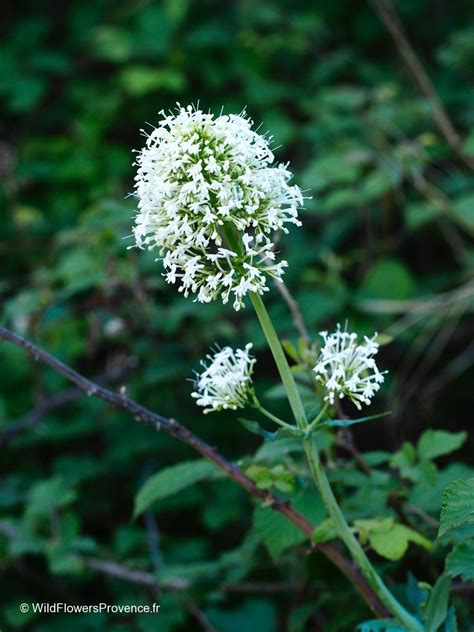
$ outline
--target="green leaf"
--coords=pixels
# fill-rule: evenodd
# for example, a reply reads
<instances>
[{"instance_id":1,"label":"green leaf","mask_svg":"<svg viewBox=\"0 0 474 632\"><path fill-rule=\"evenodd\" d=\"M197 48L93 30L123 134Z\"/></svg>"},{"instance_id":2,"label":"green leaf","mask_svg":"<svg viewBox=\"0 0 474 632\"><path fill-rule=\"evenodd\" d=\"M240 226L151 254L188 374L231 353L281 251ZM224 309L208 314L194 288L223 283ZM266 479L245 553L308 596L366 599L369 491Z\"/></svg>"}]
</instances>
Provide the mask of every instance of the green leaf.
<instances>
[{"instance_id":1,"label":"green leaf","mask_svg":"<svg viewBox=\"0 0 474 632\"><path fill-rule=\"evenodd\" d=\"M307 628L307 624L309 619L313 613L317 610L318 604L311 600L311 603L304 604L298 607L292 609L288 621L288 632L304 632Z\"/></svg>"},{"instance_id":2,"label":"green leaf","mask_svg":"<svg viewBox=\"0 0 474 632\"><path fill-rule=\"evenodd\" d=\"M269 551L272 558L276 561L286 549L302 542L308 537L284 516L268 507L258 506L254 513L254 527L261 540ZM292 503L295 508L314 523L320 522L325 517L325 510L319 495L312 489L303 488L298 494Z\"/></svg>"},{"instance_id":3,"label":"green leaf","mask_svg":"<svg viewBox=\"0 0 474 632\"><path fill-rule=\"evenodd\" d=\"M262 465L253 464L248 468L246 469L246 473L256 484L259 489L269 489L274 486L280 491L284 493L290 493L294 491L296 484L293 474L285 469L282 465L278 465L270 469Z\"/></svg>"},{"instance_id":4,"label":"green leaf","mask_svg":"<svg viewBox=\"0 0 474 632\"><path fill-rule=\"evenodd\" d=\"M474 156L474 129L471 129L463 145L463 152L472 156Z\"/></svg>"},{"instance_id":5,"label":"green leaf","mask_svg":"<svg viewBox=\"0 0 474 632\"><path fill-rule=\"evenodd\" d=\"M243 418L239 418L238 420L246 430L252 433L263 437L267 441L271 442L275 440L277 432L271 432L264 429L258 422L250 420Z\"/></svg>"},{"instance_id":6,"label":"green leaf","mask_svg":"<svg viewBox=\"0 0 474 632\"><path fill-rule=\"evenodd\" d=\"M355 424L363 423L369 421L383 417L391 414L391 410L386 412L355 419L340 419L328 420L317 425L335 427L349 427Z\"/></svg>"},{"instance_id":7,"label":"green leaf","mask_svg":"<svg viewBox=\"0 0 474 632\"><path fill-rule=\"evenodd\" d=\"M134 517L140 514L154 502L160 499L165 498L182 490L200 481L210 477L218 472L217 466L206 460L200 459L181 463L166 468L162 470L148 479L138 493L135 499Z\"/></svg>"},{"instance_id":8,"label":"green leaf","mask_svg":"<svg viewBox=\"0 0 474 632\"><path fill-rule=\"evenodd\" d=\"M298 351L293 343L289 340L285 339L281 341L282 346L285 352L288 356L290 358L296 363L298 363L300 359L299 356Z\"/></svg>"},{"instance_id":9,"label":"green leaf","mask_svg":"<svg viewBox=\"0 0 474 632\"><path fill-rule=\"evenodd\" d=\"M410 271L404 264L397 260L388 258L380 260L372 266L365 278L359 290L360 297L364 299L386 299L401 300L411 298L415 290L415 283Z\"/></svg>"},{"instance_id":10,"label":"green leaf","mask_svg":"<svg viewBox=\"0 0 474 632\"><path fill-rule=\"evenodd\" d=\"M401 559L406 552L410 541L430 550L432 546L431 542L426 538L414 530L404 525L397 523L391 518L380 518L382 519L364 520L359 520L354 523L359 532L362 541L369 541L371 548L384 558L394 561Z\"/></svg>"},{"instance_id":11,"label":"green leaf","mask_svg":"<svg viewBox=\"0 0 474 632\"><path fill-rule=\"evenodd\" d=\"M419 458L423 460L431 460L450 453L460 448L466 440L467 436L466 432L451 433L447 431L428 429L420 437L417 448Z\"/></svg>"},{"instance_id":12,"label":"green leaf","mask_svg":"<svg viewBox=\"0 0 474 632\"><path fill-rule=\"evenodd\" d=\"M474 477L463 480L456 480L446 487L442 497L440 523L438 537L442 536L450 530L468 524L474 524Z\"/></svg>"},{"instance_id":13,"label":"green leaf","mask_svg":"<svg viewBox=\"0 0 474 632\"><path fill-rule=\"evenodd\" d=\"M179 70L144 66L131 66L123 70L120 75L119 79L124 89L132 96L142 96L159 89L171 92L179 92L185 87L185 79Z\"/></svg>"},{"instance_id":14,"label":"green leaf","mask_svg":"<svg viewBox=\"0 0 474 632\"><path fill-rule=\"evenodd\" d=\"M416 453L414 445L410 442L405 442L399 450L393 454L390 460L390 467L399 469L401 477L413 481L418 481L419 477L418 467L416 465Z\"/></svg>"},{"instance_id":15,"label":"green leaf","mask_svg":"<svg viewBox=\"0 0 474 632\"><path fill-rule=\"evenodd\" d=\"M328 518L320 523L315 527L311 537L312 541L316 543L320 543L335 539L338 537L336 529L332 519Z\"/></svg>"},{"instance_id":16,"label":"green leaf","mask_svg":"<svg viewBox=\"0 0 474 632\"><path fill-rule=\"evenodd\" d=\"M25 514L29 517L49 516L52 511L57 508L66 506L74 501L76 497L76 493L65 485L64 481L59 477L55 477L37 483L32 489L30 493L29 503Z\"/></svg>"},{"instance_id":17,"label":"green leaf","mask_svg":"<svg viewBox=\"0 0 474 632\"><path fill-rule=\"evenodd\" d=\"M451 577L461 576L464 581L474 581L474 539L469 540L469 541L456 545L446 558L446 570Z\"/></svg>"},{"instance_id":18,"label":"green leaf","mask_svg":"<svg viewBox=\"0 0 474 632\"><path fill-rule=\"evenodd\" d=\"M426 632L436 632L445 620L447 616L448 610L449 595L451 586L451 580L447 575L443 574L438 579L431 592L425 608L425 614Z\"/></svg>"},{"instance_id":19,"label":"green leaf","mask_svg":"<svg viewBox=\"0 0 474 632\"><path fill-rule=\"evenodd\" d=\"M254 461L258 462L265 461L279 461L290 453L299 452L303 452L303 446L301 440L293 437L285 437L272 442L265 442L254 455Z\"/></svg>"},{"instance_id":20,"label":"green leaf","mask_svg":"<svg viewBox=\"0 0 474 632\"><path fill-rule=\"evenodd\" d=\"M273 478L270 471L267 467L255 464L253 464L245 470L246 475L253 480L258 488L263 489L268 489L272 487L273 483Z\"/></svg>"},{"instance_id":21,"label":"green leaf","mask_svg":"<svg viewBox=\"0 0 474 632\"><path fill-rule=\"evenodd\" d=\"M454 608L450 608L448 612L448 614L446 618L444 628L444 632L458 632L455 610Z\"/></svg>"},{"instance_id":22,"label":"green leaf","mask_svg":"<svg viewBox=\"0 0 474 632\"><path fill-rule=\"evenodd\" d=\"M96 29L93 35L92 44L94 48L94 52L98 57L115 62L121 62L125 61L131 56L133 48L133 39L130 33L123 29L112 26L104 26Z\"/></svg>"},{"instance_id":23,"label":"green leaf","mask_svg":"<svg viewBox=\"0 0 474 632\"><path fill-rule=\"evenodd\" d=\"M236 608L230 609L226 609L219 607L211 607L206 610L206 614L214 629L224 632L239 632L249 628L249 621L252 625L252 629L259 630L259 632L274 632L277 628L275 606L271 603L262 599L249 599Z\"/></svg>"},{"instance_id":24,"label":"green leaf","mask_svg":"<svg viewBox=\"0 0 474 632\"><path fill-rule=\"evenodd\" d=\"M405 208L405 216L408 227L412 230L416 230L424 226L432 221L440 214L440 210L435 205L430 202L415 202L407 205Z\"/></svg>"},{"instance_id":25,"label":"green leaf","mask_svg":"<svg viewBox=\"0 0 474 632\"><path fill-rule=\"evenodd\" d=\"M370 200L375 200L394 188L395 183L392 175L385 171L372 171L366 178L362 185L362 191L365 199Z\"/></svg>"},{"instance_id":26,"label":"green leaf","mask_svg":"<svg viewBox=\"0 0 474 632\"><path fill-rule=\"evenodd\" d=\"M255 509L254 516L254 526L256 531L260 538L267 548L272 558L276 561L286 549L302 542L306 539L305 534L301 531L283 515L278 513L267 507L260 506Z\"/></svg>"},{"instance_id":27,"label":"green leaf","mask_svg":"<svg viewBox=\"0 0 474 632\"><path fill-rule=\"evenodd\" d=\"M474 193L468 193L454 200L453 205L460 223L466 228L473 230L474 228Z\"/></svg>"}]
</instances>

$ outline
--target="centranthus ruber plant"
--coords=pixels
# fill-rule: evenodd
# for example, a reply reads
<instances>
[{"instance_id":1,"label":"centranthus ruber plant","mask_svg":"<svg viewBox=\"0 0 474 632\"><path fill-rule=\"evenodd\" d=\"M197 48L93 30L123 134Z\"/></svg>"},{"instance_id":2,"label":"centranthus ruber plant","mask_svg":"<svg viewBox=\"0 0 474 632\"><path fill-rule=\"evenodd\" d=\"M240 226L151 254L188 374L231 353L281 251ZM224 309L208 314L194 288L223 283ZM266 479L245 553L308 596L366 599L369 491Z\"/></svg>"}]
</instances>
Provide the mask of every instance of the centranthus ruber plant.
<instances>
[{"instance_id":1,"label":"centranthus ruber plant","mask_svg":"<svg viewBox=\"0 0 474 632\"><path fill-rule=\"evenodd\" d=\"M145 146L137 155L136 191L138 208L134 229L136 246L157 251L163 265L165 279L186 296L191 295L199 302L232 301L235 310L240 310L247 296L253 306L273 356L293 414L293 420L281 419L262 407L251 379L257 365L249 342L244 349L218 348L202 362L203 371L196 375L192 396L205 413L250 407L279 427L278 432L301 440L311 475L327 511L330 528L343 542L370 586L400 629L416 632L426 629L419 618L409 612L389 589L369 559L361 543L363 530L361 525L349 525L332 490L320 454L318 431L323 427L337 426L337 407L342 399L347 398L359 409L369 404L384 380L384 372L378 369L375 358L379 348L376 336L360 338L338 325L333 333L321 332L322 342L308 369L313 384L314 400L310 408L318 414L309 416L281 343L262 299L271 279L281 282L287 264L275 249L275 232L287 232L290 226L299 227L298 211L305 199L298 186L290 184L292 177L287 165L277 164L270 146L272 137L259 135L246 114L214 116L194 108L179 106L175 113L162 114L162 119L147 137Z\"/></svg>"}]
</instances>

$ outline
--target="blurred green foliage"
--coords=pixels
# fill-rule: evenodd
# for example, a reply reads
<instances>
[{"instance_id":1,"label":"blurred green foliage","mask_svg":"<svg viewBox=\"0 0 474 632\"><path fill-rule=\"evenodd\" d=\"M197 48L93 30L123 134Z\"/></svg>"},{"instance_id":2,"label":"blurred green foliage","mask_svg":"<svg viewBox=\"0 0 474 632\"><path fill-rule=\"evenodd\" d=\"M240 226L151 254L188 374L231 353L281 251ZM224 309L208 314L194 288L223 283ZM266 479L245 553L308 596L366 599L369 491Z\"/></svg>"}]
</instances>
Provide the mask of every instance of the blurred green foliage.
<instances>
[{"instance_id":1,"label":"blurred green foliage","mask_svg":"<svg viewBox=\"0 0 474 632\"><path fill-rule=\"evenodd\" d=\"M473 437L459 436L472 419L474 175L461 154L474 157L473 18L470 1L399 0L397 7L408 34L464 142L462 153L450 148L434 122L433 105L419 93L394 44L370 4L349 2L172 0L154 2L73 0L60 4L44 0L39 3L20 1L4 8L0 77L1 127L0 157L2 221L0 231L2 323L33 340L89 376L100 376L154 410L179 419L231 458L240 459L259 483L296 497L295 505L316 522L325 518L318 498L306 482L302 459L291 440L270 444L244 430L233 414L203 417L190 398L192 372L210 344L253 341L259 358L257 386L281 417L288 411L279 389L270 389L276 374L251 309L238 314L220 304L196 305L165 284L153 255L127 249L134 214L132 150L142 145L139 129L156 122L159 110L190 102L215 111L246 111L274 135L278 160L290 160L298 183L312 195L302 216L304 226L280 241L289 266L286 279L312 334L346 320L361 333L381 332L393 341L380 352L390 379L374 408L393 411L391 417L355 427L354 436L371 470L362 472L339 434L326 440L331 477L349 519L365 527L377 516L386 521L369 526L368 537L406 521L434 542L442 492L454 480L474 476L466 458L473 448ZM147 478L165 468L195 458L189 449L91 398L76 397L61 377L31 362L17 349L2 344L0 368L0 435L3 439L0 492L0 569L2 576L1 630L146 632L201 629L200 617L222 632L250 629L347 631L371 615L341 575L318 554L302 555L301 535L268 508L258 507L234 484L193 466L188 487L166 495L151 488L153 504L133 521L133 500ZM431 585L443 570L447 547L437 542L430 559L423 548L411 547L401 563L375 558L405 601L414 609L424 600L408 570ZM20 602L148 603L153 599L161 603L160 615L35 615L18 611ZM159 574L163 594L92 569L91 557ZM290 313L276 291L268 299L271 315L283 336L297 340ZM279 593L229 591L224 584L283 584ZM455 598L463 631L474 625L465 591ZM461 568L472 546L457 539L450 568ZM457 434L422 434L430 426ZM180 590L166 589L178 579L186 586Z\"/></svg>"}]
</instances>

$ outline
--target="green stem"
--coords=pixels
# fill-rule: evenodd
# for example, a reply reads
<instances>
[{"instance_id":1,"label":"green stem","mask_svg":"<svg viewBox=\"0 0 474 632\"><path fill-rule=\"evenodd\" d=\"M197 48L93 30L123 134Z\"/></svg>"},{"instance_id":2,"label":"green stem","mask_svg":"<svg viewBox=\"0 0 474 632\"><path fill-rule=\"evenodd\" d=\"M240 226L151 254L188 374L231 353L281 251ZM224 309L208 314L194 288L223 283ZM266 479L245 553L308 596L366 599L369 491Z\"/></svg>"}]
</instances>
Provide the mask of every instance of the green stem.
<instances>
[{"instance_id":1,"label":"green stem","mask_svg":"<svg viewBox=\"0 0 474 632\"><path fill-rule=\"evenodd\" d=\"M294 426L285 422L274 415L259 404L254 407L265 416L276 424L286 429L293 431L296 430Z\"/></svg>"},{"instance_id":2,"label":"green stem","mask_svg":"<svg viewBox=\"0 0 474 632\"><path fill-rule=\"evenodd\" d=\"M338 534L349 550L354 561L360 569L371 587L383 603L396 619L405 626L407 630L415 632L422 632L424 628L397 600L384 583L371 563L349 526L338 504L324 470L313 438L309 437L303 440L304 447L311 473L331 519L334 524Z\"/></svg>"},{"instance_id":3,"label":"green stem","mask_svg":"<svg viewBox=\"0 0 474 632\"><path fill-rule=\"evenodd\" d=\"M311 473L322 499L339 535L349 550L353 558L373 590L391 613L411 632L423 632L423 626L403 608L382 581L351 530L338 504L321 463L317 448L312 437L307 437L303 442ZM261 297L252 292L250 296L258 318L274 358L287 394L288 399L298 427L307 430L308 425L305 413L296 385L295 381L278 337Z\"/></svg>"},{"instance_id":4,"label":"green stem","mask_svg":"<svg viewBox=\"0 0 474 632\"><path fill-rule=\"evenodd\" d=\"M297 424L299 428L304 428L306 421L306 416L300 396L293 376L276 332L260 295L254 293L250 293L250 297L263 331L265 335L279 372L294 416Z\"/></svg>"},{"instance_id":5,"label":"green stem","mask_svg":"<svg viewBox=\"0 0 474 632\"><path fill-rule=\"evenodd\" d=\"M310 422L307 428L307 432L309 433L313 431L315 429L319 422L326 412L328 408L328 403L326 402L321 410L314 420Z\"/></svg>"}]
</instances>

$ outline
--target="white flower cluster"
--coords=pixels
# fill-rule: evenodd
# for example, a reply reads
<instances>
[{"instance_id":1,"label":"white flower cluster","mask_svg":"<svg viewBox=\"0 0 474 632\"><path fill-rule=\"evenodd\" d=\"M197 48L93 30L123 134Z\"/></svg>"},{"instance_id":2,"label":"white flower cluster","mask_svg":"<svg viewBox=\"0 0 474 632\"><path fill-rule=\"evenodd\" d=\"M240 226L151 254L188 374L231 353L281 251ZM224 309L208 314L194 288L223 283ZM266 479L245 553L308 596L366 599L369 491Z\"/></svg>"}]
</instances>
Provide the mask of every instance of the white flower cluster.
<instances>
[{"instance_id":1,"label":"white flower cluster","mask_svg":"<svg viewBox=\"0 0 474 632\"><path fill-rule=\"evenodd\" d=\"M192 397L196 399L199 406L206 407L204 413L229 409L235 410L245 406L248 401L252 391L252 379L253 367L256 361L249 353L253 345L249 343L242 349L233 349L227 346L219 350L213 355L206 356L210 363L200 362L205 369L201 374L197 374L198 378L195 382L196 391L192 393Z\"/></svg>"},{"instance_id":2,"label":"white flower cluster","mask_svg":"<svg viewBox=\"0 0 474 632\"><path fill-rule=\"evenodd\" d=\"M274 156L269 146L270 140L252 130L252 121L244 114L215 116L190 107L184 108L178 105L177 114L166 115L147 137L146 145L139 153L135 163L138 167L135 188L139 200L134 232L136 245L150 249L158 248L166 271L165 277L168 283L179 283L179 290L185 295L196 294L196 301L207 302L220 298L226 303L232 295L235 310L243 306L243 298L249 291L263 293L266 289L266 276L280 278L287 263L283 261L276 263L271 234L278 229L287 232L287 223L301 224L296 214L304 200L300 188L287 184L292 176L285 164L274 165ZM228 235L237 236L238 248L229 243Z\"/></svg>"},{"instance_id":3,"label":"white flower cluster","mask_svg":"<svg viewBox=\"0 0 474 632\"><path fill-rule=\"evenodd\" d=\"M317 364L313 369L319 381L323 383L327 393L324 400L334 405L335 397L341 399L346 396L361 410L361 403L368 404L384 380L384 375L378 370L373 356L378 352L379 346L375 341L376 334L371 338L364 336L364 343L357 344L357 334L341 331L339 324L335 333L329 334L325 331L320 332L325 344L322 348Z\"/></svg>"}]
</instances>

